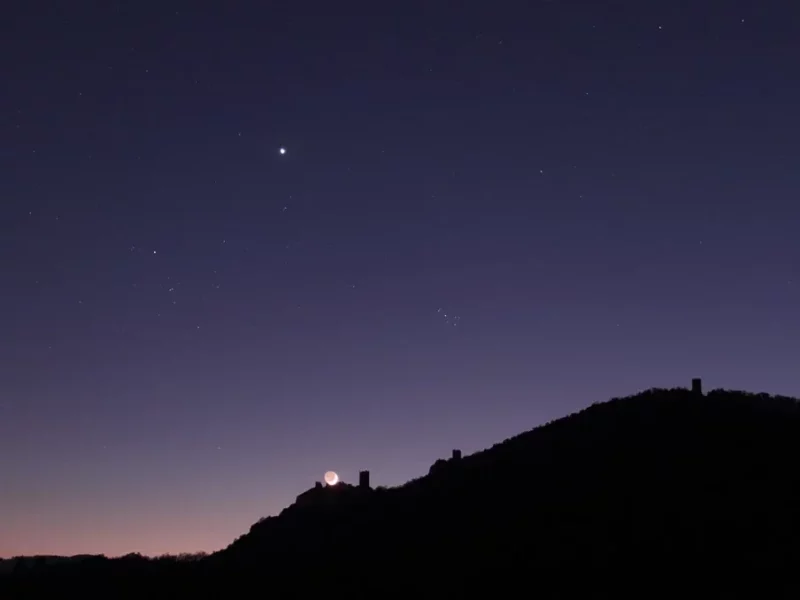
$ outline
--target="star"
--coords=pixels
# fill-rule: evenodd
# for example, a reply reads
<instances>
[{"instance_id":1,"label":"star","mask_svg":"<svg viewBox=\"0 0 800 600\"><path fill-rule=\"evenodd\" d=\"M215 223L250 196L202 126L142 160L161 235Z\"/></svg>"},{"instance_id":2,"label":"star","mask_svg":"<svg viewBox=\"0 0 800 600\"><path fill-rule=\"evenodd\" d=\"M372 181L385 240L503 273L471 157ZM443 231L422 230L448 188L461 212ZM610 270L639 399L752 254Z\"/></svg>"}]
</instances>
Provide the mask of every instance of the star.
<instances>
[{"instance_id":1,"label":"star","mask_svg":"<svg viewBox=\"0 0 800 600\"><path fill-rule=\"evenodd\" d=\"M282 155L285 155L287 151L285 147L280 147L279 149L279 153Z\"/></svg>"}]
</instances>

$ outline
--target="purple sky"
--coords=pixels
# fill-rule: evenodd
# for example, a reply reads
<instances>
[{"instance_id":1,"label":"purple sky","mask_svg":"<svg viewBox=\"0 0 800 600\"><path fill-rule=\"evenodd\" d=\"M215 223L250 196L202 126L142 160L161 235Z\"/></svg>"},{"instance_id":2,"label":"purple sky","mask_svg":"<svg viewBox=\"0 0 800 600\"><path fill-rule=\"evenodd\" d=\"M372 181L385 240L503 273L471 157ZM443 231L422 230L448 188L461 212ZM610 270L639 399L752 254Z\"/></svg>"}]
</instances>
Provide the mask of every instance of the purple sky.
<instances>
[{"instance_id":1,"label":"purple sky","mask_svg":"<svg viewBox=\"0 0 800 600\"><path fill-rule=\"evenodd\" d=\"M0 555L206 551L223 547L262 516L275 514L332 468L349 482L369 468L374 485L402 484L457 447L468 453L608 397L703 377L705 385L799 396L800 216L798 11L792 3L757 0L486 2L366 2L126 2L40 3L18 0L5 12L0 27Z\"/></svg>"}]
</instances>

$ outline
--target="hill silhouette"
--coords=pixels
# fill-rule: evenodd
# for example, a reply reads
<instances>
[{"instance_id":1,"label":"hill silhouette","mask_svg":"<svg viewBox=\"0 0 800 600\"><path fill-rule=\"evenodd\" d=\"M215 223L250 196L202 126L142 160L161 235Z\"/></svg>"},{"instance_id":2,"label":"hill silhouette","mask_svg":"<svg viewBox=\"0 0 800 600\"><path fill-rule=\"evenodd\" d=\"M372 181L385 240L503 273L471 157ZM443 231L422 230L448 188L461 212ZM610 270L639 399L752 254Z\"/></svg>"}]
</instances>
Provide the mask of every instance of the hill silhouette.
<instances>
[{"instance_id":1,"label":"hill silhouette","mask_svg":"<svg viewBox=\"0 0 800 600\"><path fill-rule=\"evenodd\" d=\"M251 588L276 597L305 597L340 588L357 597L428 593L461 598L485 589L488 595L529 595L556 597L581 588L601 597L600 577L629 583L647 573L660 573L658 588L675 579L713 579L716 592L735 585L730 573L759 570L785 593L800 556L798 521L800 434L800 404L793 398L719 390L706 394L682 389L656 389L594 405L470 455L435 461L428 474L396 488L372 489L365 485L315 486L275 517L263 519L225 549L209 556L152 560L136 556L110 560L102 557L16 569L0 581L12 592L35 594L76 585L86 594L128 597L174 589L179 597L249 597Z\"/></svg>"}]
</instances>

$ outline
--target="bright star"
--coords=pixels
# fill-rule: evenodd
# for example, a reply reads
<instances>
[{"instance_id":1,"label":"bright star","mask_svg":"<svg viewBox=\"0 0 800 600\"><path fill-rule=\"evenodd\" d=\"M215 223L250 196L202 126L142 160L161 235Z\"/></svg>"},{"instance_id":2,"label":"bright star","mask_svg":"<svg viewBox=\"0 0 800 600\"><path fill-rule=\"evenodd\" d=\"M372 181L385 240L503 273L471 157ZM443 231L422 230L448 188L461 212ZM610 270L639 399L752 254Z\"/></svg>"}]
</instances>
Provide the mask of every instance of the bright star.
<instances>
[{"instance_id":1,"label":"bright star","mask_svg":"<svg viewBox=\"0 0 800 600\"><path fill-rule=\"evenodd\" d=\"M285 155L286 153L286 149L285 147L281 147L279 150L279 152L281 155Z\"/></svg>"}]
</instances>

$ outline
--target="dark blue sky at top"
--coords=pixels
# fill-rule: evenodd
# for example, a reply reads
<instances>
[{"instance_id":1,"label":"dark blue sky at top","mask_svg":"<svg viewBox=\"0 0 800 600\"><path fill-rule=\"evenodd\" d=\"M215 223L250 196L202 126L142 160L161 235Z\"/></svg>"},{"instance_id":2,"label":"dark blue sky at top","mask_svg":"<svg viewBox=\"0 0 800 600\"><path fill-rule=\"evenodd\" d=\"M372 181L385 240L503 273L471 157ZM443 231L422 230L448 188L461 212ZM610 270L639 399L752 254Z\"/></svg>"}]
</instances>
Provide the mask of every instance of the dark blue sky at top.
<instances>
[{"instance_id":1,"label":"dark blue sky at top","mask_svg":"<svg viewBox=\"0 0 800 600\"><path fill-rule=\"evenodd\" d=\"M11 2L0 29L0 554L191 551L220 549L262 516L276 513L330 468L352 482L360 468L371 469L374 483L394 485L421 474L454 446L471 452L589 404L649 387L682 385L701 375L708 385L798 395L800 120L798 9L789 1L562 1L544 2Z\"/></svg>"}]
</instances>

